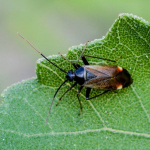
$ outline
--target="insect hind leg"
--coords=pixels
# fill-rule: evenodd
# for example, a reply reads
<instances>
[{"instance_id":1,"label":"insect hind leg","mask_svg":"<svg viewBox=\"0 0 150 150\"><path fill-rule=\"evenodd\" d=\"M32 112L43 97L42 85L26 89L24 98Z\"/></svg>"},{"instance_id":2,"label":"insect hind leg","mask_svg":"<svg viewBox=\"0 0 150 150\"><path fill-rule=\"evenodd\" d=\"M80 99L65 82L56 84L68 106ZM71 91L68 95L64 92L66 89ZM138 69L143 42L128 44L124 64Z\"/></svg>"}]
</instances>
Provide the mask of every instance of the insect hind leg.
<instances>
[{"instance_id":1,"label":"insect hind leg","mask_svg":"<svg viewBox=\"0 0 150 150\"><path fill-rule=\"evenodd\" d=\"M118 60L114 60L103 58L94 56L88 55L84 55L81 57L88 57L95 58L108 61L115 62L116 62L122 58L122 56L117 59Z\"/></svg>"},{"instance_id":2,"label":"insect hind leg","mask_svg":"<svg viewBox=\"0 0 150 150\"><path fill-rule=\"evenodd\" d=\"M107 90L102 93L99 94L93 97L89 98L89 93L90 95L91 88L87 88L86 95L86 100L90 100L97 97L102 95L108 92L109 91L111 90Z\"/></svg>"}]
</instances>

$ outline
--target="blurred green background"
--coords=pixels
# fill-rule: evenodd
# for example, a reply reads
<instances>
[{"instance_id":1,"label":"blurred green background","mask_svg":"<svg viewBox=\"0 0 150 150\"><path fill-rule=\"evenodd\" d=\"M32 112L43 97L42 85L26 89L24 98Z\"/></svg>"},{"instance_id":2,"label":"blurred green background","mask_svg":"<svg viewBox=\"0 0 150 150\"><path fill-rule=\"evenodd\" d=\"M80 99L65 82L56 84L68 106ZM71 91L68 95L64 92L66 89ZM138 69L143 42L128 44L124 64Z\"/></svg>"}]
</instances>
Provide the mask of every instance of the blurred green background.
<instances>
[{"instance_id":1,"label":"blurred green background","mask_svg":"<svg viewBox=\"0 0 150 150\"><path fill-rule=\"evenodd\" d=\"M19 32L27 39L38 49L46 55L58 54L58 52L67 53L68 48L72 46L87 42L92 40L102 38L100 37L105 36L111 26L120 13L131 13L139 16L144 18L145 20L150 21L150 7L150 0L134 0L130 1L128 0L124 1L116 0L108 0L104 1L100 0L75 0L64 0L66 1L58 0L42 0L44 1L38 0L35 1L31 0L26 0L22 1L18 0L0 0L0 80L0 93L9 86L13 84L32 77L36 76L35 72L36 60L42 56L37 53L15 33Z\"/></svg>"}]
</instances>

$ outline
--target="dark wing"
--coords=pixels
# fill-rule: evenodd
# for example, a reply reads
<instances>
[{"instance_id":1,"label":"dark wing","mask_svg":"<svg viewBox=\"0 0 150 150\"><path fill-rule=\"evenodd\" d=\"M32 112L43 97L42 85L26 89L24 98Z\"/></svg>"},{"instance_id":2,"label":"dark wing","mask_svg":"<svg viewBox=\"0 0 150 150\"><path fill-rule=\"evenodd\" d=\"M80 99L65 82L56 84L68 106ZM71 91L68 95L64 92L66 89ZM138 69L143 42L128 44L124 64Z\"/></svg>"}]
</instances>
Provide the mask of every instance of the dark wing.
<instances>
[{"instance_id":1,"label":"dark wing","mask_svg":"<svg viewBox=\"0 0 150 150\"><path fill-rule=\"evenodd\" d=\"M97 77L92 79L88 81L86 81L83 85L83 86L91 88L94 88L108 90L114 90L118 89L118 88L120 85L116 79L114 78L103 78Z\"/></svg>"},{"instance_id":2,"label":"dark wing","mask_svg":"<svg viewBox=\"0 0 150 150\"><path fill-rule=\"evenodd\" d=\"M120 67L115 65L88 65L86 66L82 66L88 71L86 72L91 72L93 74L97 76L103 76L104 75L108 77L113 77L117 75L117 74L123 70L124 69Z\"/></svg>"},{"instance_id":3,"label":"dark wing","mask_svg":"<svg viewBox=\"0 0 150 150\"><path fill-rule=\"evenodd\" d=\"M83 85L83 86L91 88L96 88L110 90L117 89L119 85L118 81L114 78L118 73L122 71L122 68L114 65L87 65L89 66L84 66L84 67L86 70L86 79L87 79ZM94 77L92 78L89 77Z\"/></svg>"}]
</instances>

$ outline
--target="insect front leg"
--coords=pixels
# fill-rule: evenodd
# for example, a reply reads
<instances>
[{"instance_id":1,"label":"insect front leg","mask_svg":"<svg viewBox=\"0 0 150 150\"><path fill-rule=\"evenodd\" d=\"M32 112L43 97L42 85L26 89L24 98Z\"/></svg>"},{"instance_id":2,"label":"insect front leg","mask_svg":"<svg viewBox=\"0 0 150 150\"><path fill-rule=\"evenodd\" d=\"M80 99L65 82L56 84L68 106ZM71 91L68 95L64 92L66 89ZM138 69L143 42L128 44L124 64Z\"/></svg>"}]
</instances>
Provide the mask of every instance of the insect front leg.
<instances>
[{"instance_id":1,"label":"insect front leg","mask_svg":"<svg viewBox=\"0 0 150 150\"><path fill-rule=\"evenodd\" d=\"M77 82L75 82L69 89L68 88L66 92L64 92L64 93L59 99L56 105L57 107L59 103L65 94L70 91L73 87L77 85Z\"/></svg>"},{"instance_id":2,"label":"insect front leg","mask_svg":"<svg viewBox=\"0 0 150 150\"><path fill-rule=\"evenodd\" d=\"M75 69L77 69L81 66L78 64L76 64L69 60L65 57L59 52L59 53L61 56L63 58L69 62L73 65Z\"/></svg>"},{"instance_id":3,"label":"insect front leg","mask_svg":"<svg viewBox=\"0 0 150 150\"><path fill-rule=\"evenodd\" d=\"M82 111L82 105L80 100L79 95L83 87L84 86L81 86L78 91L77 94L78 99L80 106L80 110L78 115L80 115Z\"/></svg>"}]
</instances>

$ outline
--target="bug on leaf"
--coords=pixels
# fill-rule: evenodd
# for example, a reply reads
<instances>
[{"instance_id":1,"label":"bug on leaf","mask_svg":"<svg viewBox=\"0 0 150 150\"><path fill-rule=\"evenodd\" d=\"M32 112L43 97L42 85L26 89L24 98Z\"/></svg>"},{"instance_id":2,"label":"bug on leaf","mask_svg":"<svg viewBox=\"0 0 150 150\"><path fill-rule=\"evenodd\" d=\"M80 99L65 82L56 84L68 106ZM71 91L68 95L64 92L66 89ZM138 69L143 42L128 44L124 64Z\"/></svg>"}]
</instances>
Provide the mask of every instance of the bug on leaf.
<instances>
[{"instance_id":1,"label":"bug on leaf","mask_svg":"<svg viewBox=\"0 0 150 150\"><path fill-rule=\"evenodd\" d=\"M58 102L56 105L59 103L65 94L78 84L80 85L80 87L77 93L77 97L80 105L80 109L79 114L80 116L82 109L82 105L79 96L80 93L84 86L85 88L86 86L86 99L89 100L97 97L109 91L113 90L117 90L130 86L133 82L133 78L132 80L131 76L127 70L121 67L114 65L90 65L85 57L90 57L94 58L101 59L113 62L117 62L116 61L108 59L93 56L85 55L83 54L85 50L88 43L89 42L86 43L84 48L81 54L76 63L74 63L66 58L61 54L60 55L66 60L72 64L76 70L75 71L69 70L68 72L59 67L55 64L52 62L40 52L33 46L22 36L18 33L17 34L23 39L33 48L43 57L49 62L63 72L66 73L66 79L58 88L55 93L49 109L49 112L46 121L47 123L49 115L50 114L53 103L56 96L61 87L68 81L72 82L75 81L75 83L73 83L69 89L67 89L65 93L60 97ZM90 97L90 93L92 88L98 89L102 89L105 91L93 97ZM78 63L81 58L85 66L80 66Z\"/></svg>"}]
</instances>

